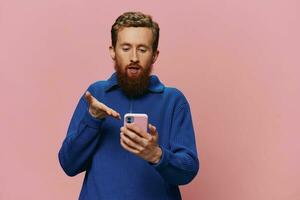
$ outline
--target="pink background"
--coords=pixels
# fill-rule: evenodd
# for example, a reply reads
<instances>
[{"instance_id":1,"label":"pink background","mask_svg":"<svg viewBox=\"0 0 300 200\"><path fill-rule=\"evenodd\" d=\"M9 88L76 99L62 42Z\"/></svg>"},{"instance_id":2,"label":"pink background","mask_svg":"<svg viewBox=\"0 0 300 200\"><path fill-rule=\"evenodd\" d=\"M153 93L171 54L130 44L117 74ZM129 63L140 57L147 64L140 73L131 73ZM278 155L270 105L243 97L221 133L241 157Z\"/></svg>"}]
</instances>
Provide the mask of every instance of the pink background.
<instances>
[{"instance_id":1,"label":"pink background","mask_svg":"<svg viewBox=\"0 0 300 200\"><path fill-rule=\"evenodd\" d=\"M113 66L107 49L110 44L110 28L116 17L128 10L140 10L153 16L160 23L161 33L159 48L161 52L154 71L166 85L177 87L185 93L191 105L201 165L200 172L191 184L181 187L184 199L199 200L300 200L300 137L299 133L300 97L300 62L299 58L300 46L299 10L300 4L298 0L256 0L242 1L238 0L158 1L131 1L27 0L0 0L0 73L1 87L0 194L0 199L7 200L26 199L30 200L77 199L81 186L84 173L72 178L65 175L59 165L57 155L58 151L65 136L68 123L79 98L89 84L97 80L108 78L113 71Z\"/></svg>"}]
</instances>

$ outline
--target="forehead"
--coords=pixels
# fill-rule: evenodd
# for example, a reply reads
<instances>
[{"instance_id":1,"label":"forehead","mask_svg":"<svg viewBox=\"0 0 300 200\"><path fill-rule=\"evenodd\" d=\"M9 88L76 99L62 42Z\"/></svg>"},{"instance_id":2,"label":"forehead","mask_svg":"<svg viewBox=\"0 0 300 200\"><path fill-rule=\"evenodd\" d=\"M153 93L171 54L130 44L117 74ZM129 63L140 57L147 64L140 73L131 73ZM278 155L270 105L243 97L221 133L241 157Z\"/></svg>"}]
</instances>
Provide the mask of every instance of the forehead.
<instances>
[{"instance_id":1,"label":"forehead","mask_svg":"<svg viewBox=\"0 0 300 200\"><path fill-rule=\"evenodd\" d=\"M127 43L133 45L138 45L142 44L147 45L152 45L153 38L153 34L151 29L147 27L124 27L118 31L118 36L117 43L121 44Z\"/></svg>"}]
</instances>

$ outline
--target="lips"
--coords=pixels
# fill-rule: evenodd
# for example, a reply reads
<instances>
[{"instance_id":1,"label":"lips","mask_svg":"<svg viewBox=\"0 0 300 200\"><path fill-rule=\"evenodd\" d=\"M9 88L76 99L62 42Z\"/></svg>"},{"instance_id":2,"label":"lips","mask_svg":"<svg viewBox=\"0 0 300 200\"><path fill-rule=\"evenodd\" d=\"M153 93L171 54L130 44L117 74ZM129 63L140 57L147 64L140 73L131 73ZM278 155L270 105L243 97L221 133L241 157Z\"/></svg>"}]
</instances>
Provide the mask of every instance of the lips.
<instances>
[{"instance_id":1,"label":"lips","mask_svg":"<svg viewBox=\"0 0 300 200\"><path fill-rule=\"evenodd\" d=\"M130 76L134 76L138 75L141 68L140 66L136 65L132 65L127 68L128 70L128 72Z\"/></svg>"},{"instance_id":2,"label":"lips","mask_svg":"<svg viewBox=\"0 0 300 200\"><path fill-rule=\"evenodd\" d=\"M136 69L137 70L141 68L140 66L136 65L135 65L128 66L128 69Z\"/></svg>"}]
</instances>

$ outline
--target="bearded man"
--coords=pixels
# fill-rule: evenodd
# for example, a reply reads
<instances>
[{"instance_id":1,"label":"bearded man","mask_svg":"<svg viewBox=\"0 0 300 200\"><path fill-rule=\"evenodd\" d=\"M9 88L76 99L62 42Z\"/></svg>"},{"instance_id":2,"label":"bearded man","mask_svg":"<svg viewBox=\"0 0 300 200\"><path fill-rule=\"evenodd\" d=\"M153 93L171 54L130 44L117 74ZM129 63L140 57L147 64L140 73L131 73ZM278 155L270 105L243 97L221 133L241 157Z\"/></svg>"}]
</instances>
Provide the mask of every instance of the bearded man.
<instances>
[{"instance_id":1,"label":"bearded man","mask_svg":"<svg viewBox=\"0 0 300 200\"><path fill-rule=\"evenodd\" d=\"M174 200L181 199L179 185L188 184L197 174L199 166L191 114L189 104L182 92L175 88L167 87L160 81L156 75L151 75L152 68L158 56L159 26L151 17L140 12L126 12L117 18L111 29L112 44L109 48L110 55L114 62L115 73L106 81L98 81L90 85L79 101L68 128L67 134L59 151L59 162L67 175L74 176L85 171L85 177L79 197L80 200L163 200L169 199ZM147 114L150 122L147 132L134 123L123 125L122 117L127 113L142 113Z\"/></svg>"}]
</instances>

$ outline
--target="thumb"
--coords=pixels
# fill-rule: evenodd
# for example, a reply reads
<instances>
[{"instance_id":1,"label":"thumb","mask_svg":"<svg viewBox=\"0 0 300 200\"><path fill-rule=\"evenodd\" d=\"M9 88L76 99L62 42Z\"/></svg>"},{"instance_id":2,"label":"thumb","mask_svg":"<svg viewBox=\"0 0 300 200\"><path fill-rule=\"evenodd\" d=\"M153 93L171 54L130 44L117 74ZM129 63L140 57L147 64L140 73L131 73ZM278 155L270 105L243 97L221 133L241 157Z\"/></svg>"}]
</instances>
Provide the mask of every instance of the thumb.
<instances>
[{"instance_id":1,"label":"thumb","mask_svg":"<svg viewBox=\"0 0 300 200\"><path fill-rule=\"evenodd\" d=\"M150 124L149 125L150 133L152 136L156 136L158 134L157 131L156 127Z\"/></svg>"},{"instance_id":2,"label":"thumb","mask_svg":"<svg viewBox=\"0 0 300 200\"><path fill-rule=\"evenodd\" d=\"M89 91L86 91L85 96L85 98L89 104L90 106L92 104L93 98L93 97Z\"/></svg>"}]
</instances>

